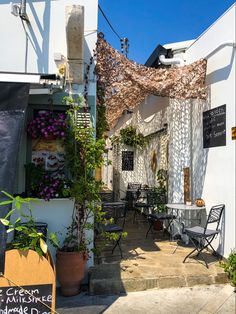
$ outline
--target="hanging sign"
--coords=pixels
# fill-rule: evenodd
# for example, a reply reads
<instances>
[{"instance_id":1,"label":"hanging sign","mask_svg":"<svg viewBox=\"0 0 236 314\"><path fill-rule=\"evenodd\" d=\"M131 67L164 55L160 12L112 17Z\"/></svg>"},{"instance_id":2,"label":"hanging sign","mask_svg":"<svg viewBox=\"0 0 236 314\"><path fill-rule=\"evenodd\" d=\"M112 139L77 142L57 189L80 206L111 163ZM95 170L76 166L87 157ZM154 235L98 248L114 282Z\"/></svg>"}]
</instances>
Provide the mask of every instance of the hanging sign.
<instances>
[{"instance_id":1,"label":"hanging sign","mask_svg":"<svg viewBox=\"0 0 236 314\"><path fill-rule=\"evenodd\" d=\"M232 140L236 140L236 127L232 127L231 131L232 133Z\"/></svg>"},{"instance_id":2,"label":"hanging sign","mask_svg":"<svg viewBox=\"0 0 236 314\"><path fill-rule=\"evenodd\" d=\"M223 105L216 108L203 112L203 148L207 148L221 146L226 146L226 105Z\"/></svg>"}]
</instances>

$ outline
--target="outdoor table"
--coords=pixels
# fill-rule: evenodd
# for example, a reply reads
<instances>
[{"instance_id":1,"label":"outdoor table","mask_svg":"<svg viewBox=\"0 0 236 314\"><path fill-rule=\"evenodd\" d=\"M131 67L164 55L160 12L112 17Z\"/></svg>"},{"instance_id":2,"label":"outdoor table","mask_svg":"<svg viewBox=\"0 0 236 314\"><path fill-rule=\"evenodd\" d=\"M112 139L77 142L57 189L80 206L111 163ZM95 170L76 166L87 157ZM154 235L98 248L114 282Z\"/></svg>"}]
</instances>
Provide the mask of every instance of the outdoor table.
<instances>
[{"instance_id":1,"label":"outdoor table","mask_svg":"<svg viewBox=\"0 0 236 314\"><path fill-rule=\"evenodd\" d=\"M116 201L112 202L102 202L103 207L120 207L126 204L126 201Z\"/></svg>"},{"instance_id":2,"label":"outdoor table","mask_svg":"<svg viewBox=\"0 0 236 314\"><path fill-rule=\"evenodd\" d=\"M172 204L166 204L167 209L174 215L176 216L176 219L173 219L172 224L175 222L177 223L177 231L171 236L173 237L177 235L180 235L182 239L182 237L184 230L185 227L191 227L194 225L201 225L201 217L202 211L206 209L206 207L205 206L201 207L196 206L195 204L191 205L187 205L182 203L178 204L174 203Z\"/></svg>"},{"instance_id":3,"label":"outdoor table","mask_svg":"<svg viewBox=\"0 0 236 314\"><path fill-rule=\"evenodd\" d=\"M115 201L113 202L102 202L102 206L105 211L106 207L107 209L111 209L114 210L114 218L113 216L115 223L118 217L119 218L120 214L119 216L118 210L121 209L123 210L124 206L126 206L127 202L125 201ZM123 213L125 211L122 211L122 215Z\"/></svg>"}]
</instances>

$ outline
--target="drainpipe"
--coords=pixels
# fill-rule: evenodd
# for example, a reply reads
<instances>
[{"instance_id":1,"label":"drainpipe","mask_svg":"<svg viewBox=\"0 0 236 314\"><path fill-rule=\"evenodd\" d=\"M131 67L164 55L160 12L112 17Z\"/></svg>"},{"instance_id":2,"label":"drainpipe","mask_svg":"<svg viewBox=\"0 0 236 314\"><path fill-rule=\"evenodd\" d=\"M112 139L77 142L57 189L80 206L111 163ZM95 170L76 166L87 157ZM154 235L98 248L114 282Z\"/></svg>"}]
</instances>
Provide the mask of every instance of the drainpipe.
<instances>
[{"instance_id":1,"label":"drainpipe","mask_svg":"<svg viewBox=\"0 0 236 314\"><path fill-rule=\"evenodd\" d=\"M22 0L21 3L21 14L26 14L26 0Z\"/></svg>"},{"instance_id":2,"label":"drainpipe","mask_svg":"<svg viewBox=\"0 0 236 314\"><path fill-rule=\"evenodd\" d=\"M21 19L26 21L29 22L29 21L26 11L26 0L21 0L20 10L19 15Z\"/></svg>"},{"instance_id":3,"label":"drainpipe","mask_svg":"<svg viewBox=\"0 0 236 314\"><path fill-rule=\"evenodd\" d=\"M236 43L233 41L226 41L224 42L223 42L217 47L207 55L203 58L206 59L208 59L209 58L221 49L226 46L230 46L231 47L236 48Z\"/></svg>"},{"instance_id":4,"label":"drainpipe","mask_svg":"<svg viewBox=\"0 0 236 314\"><path fill-rule=\"evenodd\" d=\"M159 60L162 64L167 65L178 65L183 66L184 64L184 60L178 57L170 58L165 58L165 56L164 55L160 55L159 58Z\"/></svg>"}]
</instances>

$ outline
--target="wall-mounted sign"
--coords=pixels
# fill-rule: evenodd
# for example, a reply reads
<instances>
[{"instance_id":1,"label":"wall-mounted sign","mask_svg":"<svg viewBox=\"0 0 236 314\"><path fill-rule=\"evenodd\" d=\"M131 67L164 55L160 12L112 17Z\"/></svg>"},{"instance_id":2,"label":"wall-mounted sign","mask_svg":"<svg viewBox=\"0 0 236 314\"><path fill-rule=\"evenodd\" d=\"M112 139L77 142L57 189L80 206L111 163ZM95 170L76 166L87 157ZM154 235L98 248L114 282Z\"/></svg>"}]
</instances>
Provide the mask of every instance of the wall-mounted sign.
<instances>
[{"instance_id":1,"label":"wall-mounted sign","mask_svg":"<svg viewBox=\"0 0 236 314\"><path fill-rule=\"evenodd\" d=\"M134 152L132 151L122 151L122 171L133 171L134 169Z\"/></svg>"},{"instance_id":2,"label":"wall-mounted sign","mask_svg":"<svg viewBox=\"0 0 236 314\"><path fill-rule=\"evenodd\" d=\"M223 105L216 108L203 112L203 148L207 148L221 146L225 146L226 144L226 105Z\"/></svg>"},{"instance_id":3,"label":"wall-mounted sign","mask_svg":"<svg viewBox=\"0 0 236 314\"><path fill-rule=\"evenodd\" d=\"M15 313L40 314L44 313L48 314L52 312L50 309L52 305L52 284L44 284L45 285L22 286L26 291L23 290L19 287L12 286L10 287L0 287L0 313L7 313L5 314ZM27 290L30 294L26 293ZM45 304L48 306L46 308Z\"/></svg>"},{"instance_id":4,"label":"wall-mounted sign","mask_svg":"<svg viewBox=\"0 0 236 314\"><path fill-rule=\"evenodd\" d=\"M46 140L46 139L38 139L32 141L32 162L36 165L41 165L47 171L54 172L55 174L60 171L64 168L65 161L64 157L65 157L63 141L59 139Z\"/></svg>"},{"instance_id":5,"label":"wall-mounted sign","mask_svg":"<svg viewBox=\"0 0 236 314\"><path fill-rule=\"evenodd\" d=\"M232 127L231 131L232 133L232 140L236 140L236 127Z\"/></svg>"}]
</instances>

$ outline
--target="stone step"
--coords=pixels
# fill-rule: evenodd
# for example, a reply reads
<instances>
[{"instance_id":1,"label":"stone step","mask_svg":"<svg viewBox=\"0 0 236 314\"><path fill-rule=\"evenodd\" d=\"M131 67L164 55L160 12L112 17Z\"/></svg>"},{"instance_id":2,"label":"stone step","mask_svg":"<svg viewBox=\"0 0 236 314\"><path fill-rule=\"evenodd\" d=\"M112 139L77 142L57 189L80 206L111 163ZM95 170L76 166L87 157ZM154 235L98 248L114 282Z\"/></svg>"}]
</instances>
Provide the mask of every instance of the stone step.
<instances>
[{"instance_id":1,"label":"stone step","mask_svg":"<svg viewBox=\"0 0 236 314\"><path fill-rule=\"evenodd\" d=\"M191 287L196 285L213 284L221 284L229 282L225 273L207 273L205 272L192 274L188 272L183 272L178 275L178 271L173 271L162 273L159 267L159 275L157 266L152 268L143 266L142 269L142 273L140 273L138 267L136 269L132 269L127 266L116 263L112 264L104 264L98 265L90 269L89 284L89 293L92 295L111 295L137 291L142 291L150 289L156 289L180 287Z\"/></svg>"}]
</instances>

